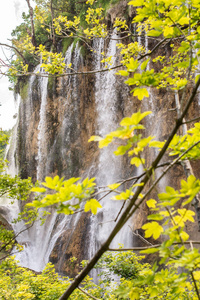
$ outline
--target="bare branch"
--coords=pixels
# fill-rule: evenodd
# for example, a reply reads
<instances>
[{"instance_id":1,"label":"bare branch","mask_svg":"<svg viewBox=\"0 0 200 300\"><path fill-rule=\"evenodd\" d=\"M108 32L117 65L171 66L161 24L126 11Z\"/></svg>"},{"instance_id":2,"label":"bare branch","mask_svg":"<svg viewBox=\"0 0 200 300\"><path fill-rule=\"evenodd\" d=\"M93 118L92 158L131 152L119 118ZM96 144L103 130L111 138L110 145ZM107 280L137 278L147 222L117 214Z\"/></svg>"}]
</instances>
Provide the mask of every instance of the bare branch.
<instances>
[{"instance_id":1,"label":"bare branch","mask_svg":"<svg viewBox=\"0 0 200 300\"><path fill-rule=\"evenodd\" d=\"M34 24L34 20L33 9L30 4L30 1L28 0L26 0L29 10L31 21L31 38L33 46L37 47L36 46L35 31Z\"/></svg>"},{"instance_id":2,"label":"bare branch","mask_svg":"<svg viewBox=\"0 0 200 300\"><path fill-rule=\"evenodd\" d=\"M183 122L183 124L186 124L194 122L200 120L200 117L196 117L196 118Z\"/></svg>"},{"instance_id":3,"label":"bare branch","mask_svg":"<svg viewBox=\"0 0 200 300\"><path fill-rule=\"evenodd\" d=\"M19 50L15 47L4 43L0 43L1 46L4 46L12 49L16 51L23 60L25 64L27 63L25 58ZM7 74L2 74L5 75Z\"/></svg>"},{"instance_id":4,"label":"bare branch","mask_svg":"<svg viewBox=\"0 0 200 300\"><path fill-rule=\"evenodd\" d=\"M79 286L78 288L81 292L85 294L90 298L94 299L95 300L101 300L97 298L92 295L91 295L81 288Z\"/></svg>"},{"instance_id":5,"label":"bare branch","mask_svg":"<svg viewBox=\"0 0 200 300\"><path fill-rule=\"evenodd\" d=\"M113 252L117 252L134 251L140 251L149 249L154 248L158 248L163 244L154 244L156 245L151 245L142 247L138 247L122 248L110 248L107 250ZM184 241L184 244L189 245L191 245L191 243L196 245L200 245L200 241ZM182 244L182 242L175 242L171 245L178 245Z\"/></svg>"}]
</instances>

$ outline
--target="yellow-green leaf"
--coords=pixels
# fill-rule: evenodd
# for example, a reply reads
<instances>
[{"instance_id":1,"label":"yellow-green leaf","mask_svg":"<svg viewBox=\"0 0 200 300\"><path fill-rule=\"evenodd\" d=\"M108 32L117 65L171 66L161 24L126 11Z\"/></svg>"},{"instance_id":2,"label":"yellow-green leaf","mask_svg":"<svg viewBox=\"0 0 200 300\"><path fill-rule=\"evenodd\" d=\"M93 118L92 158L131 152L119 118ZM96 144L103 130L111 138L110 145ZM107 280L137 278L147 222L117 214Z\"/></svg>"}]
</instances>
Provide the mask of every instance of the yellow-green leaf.
<instances>
[{"instance_id":1,"label":"yellow-green leaf","mask_svg":"<svg viewBox=\"0 0 200 300\"><path fill-rule=\"evenodd\" d=\"M156 208L156 205L157 201L153 199L149 199L151 200L146 201L147 206L150 208Z\"/></svg>"},{"instance_id":2,"label":"yellow-green leaf","mask_svg":"<svg viewBox=\"0 0 200 300\"><path fill-rule=\"evenodd\" d=\"M163 33L164 35L164 37L171 37L173 35L174 31L173 27L166 26L164 29Z\"/></svg>"},{"instance_id":3,"label":"yellow-green leaf","mask_svg":"<svg viewBox=\"0 0 200 300\"><path fill-rule=\"evenodd\" d=\"M99 136L91 136L89 140L87 141L89 142L94 141L98 141L98 142L102 140L103 138Z\"/></svg>"},{"instance_id":4,"label":"yellow-green leaf","mask_svg":"<svg viewBox=\"0 0 200 300\"><path fill-rule=\"evenodd\" d=\"M148 254L152 254L158 252L159 250L159 248L151 248L144 250L140 251L140 253Z\"/></svg>"},{"instance_id":5,"label":"yellow-green leaf","mask_svg":"<svg viewBox=\"0 0 200 300\"><path fill-rule=\"evenodd\" d=\"M148 238L152 236L155 240L159 238L162 232L164 231L162 226L160 226L157 222L153 221L154 222L147 223L142 226L142 229L145 230L145 237Z\"/></svg>"},{"instance_id":6,"label":"yellow-green leaf","mask_svg":"<svg viewBox=\"0 0 200 300\"><path fill-rule=\"evenodd\" d=\"M129 74L130 73L126 70L119 70L118 73L115 74L123 76L128 76Z\"/></svg>"},{"instance_id":7,"label":"yellow-green leaf","mask_svg":"<svg viewBox=\"0 0 200 300\"><path fill-rule=\"evenodd\" d=\"M141 166L140 165L145 163L145 159L144 158L134 157L131 159L131 164L133 164L137 167Z\"/></svg>"},{"instance_id":8,"label":"yellow-green leaf","mask_svg":"<svg viewBox=\"0 0 200 300\"><path fill-rule=\"evenodd\" d=\"M95 214L97 213L97 209L100 208L102 208L101 204L95 199L90 199L90 200L86 202L84 209L85 212L88 212L90 209L92 213Z\"/></svg>"},{"instance_id":9,"label":"yellow-green leaf","mask_svg":"<svg viewBox=\"0 0 200 300\"><path fill-rule=\"evenodd\" d=\"M43 193L47 190L45 188L37 187L33 187L31 190L31 192L36 192Z\"/></svg>"},{"instance_id":10,"label":"yellow-green leaf","mask_svg":"<svg viewBox=\"0 0 200 300\"><path fill-rule=\"evenodd\" d=\"M142 69L140 70L145 70L150 60L151 59L148 59L146 60L142 63L140 67Z\"/></svg>"},{"instance_id":11,"label":"yellow-green leaf","mask_svg":"<svg viewBox=\"0 0 200 300\"><path fill-rule=\"evenodd\" d=\"M149 97L149 94L146 88L136 88L134 89L133 90L133 95L137 97L138 97L139 100L141 100L145 97Z\"/></svg>"},{"instance_id":12,"label":"yellow-green leaf","mask_svg":"<svg viewBox=\"0 0 200 300\"><path fill-rule=\"evenodd\" d=\"M115 183L107 186L109 187L109 188L113 190L118 188L121 184L119 183Z\"/></svg>"}]
</instances>

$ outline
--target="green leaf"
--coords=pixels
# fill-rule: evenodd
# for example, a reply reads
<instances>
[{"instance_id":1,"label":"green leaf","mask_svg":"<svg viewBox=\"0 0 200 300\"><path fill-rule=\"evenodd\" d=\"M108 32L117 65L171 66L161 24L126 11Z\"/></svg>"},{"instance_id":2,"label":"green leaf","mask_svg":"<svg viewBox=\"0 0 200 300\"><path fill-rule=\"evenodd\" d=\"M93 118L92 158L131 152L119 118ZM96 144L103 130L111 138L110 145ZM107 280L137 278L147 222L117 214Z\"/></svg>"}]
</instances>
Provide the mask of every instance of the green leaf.
<instances>
[{"instance_id":1,"label":"green leaf","mask_svg":"<svg viewBox=\"0 0 200 300\"><path fill-rule=\"evenodd\" d=\"M159 250L159 248L148 248L150 249L146 249L139 252L141 253L148 254L152 254L158 252Z\"/></svg>"},{"instance_id":2,"label":"green leaf","mask_svg":"<svg viewBox=\"0 0 200 300\"><path fill-rule=\"evenodd\" d=\"M164 217L162 215L158 214L150 214L152 215L148 215L147 219L150 220L159 221L163 220Z\"/></svg>"},{"instance_id":3,"label":"green leaf","mask_svg":"<svg viewBox=\"0 0 200 300\"><path fill-rule=\"evenodd\" d=\"M152 113L151 111L146 111L142 113L139 110L138 112L133 114L130 118L128 117L124 118L120 123L121 126L128 126L135 125L139 124L139 123L143 118Z\"/></svg>"},{"instance_id":4,"label":"green leaf","mask_svg":"<svg viewBox=\"0 0 200 300\"><path fill-rule=\"evenodd\" d=\"M183 41L182 40L181 45L178 49L179 52L183 53L187 52L190 48L190 43L185 41Z\"/></svg>"},{"instance_id":5,"label":"green leaf","mask_svg":"<svg viewBox=\"0 0 200 300\"><path fill-rule=\"evenodd\" d=\"M167 26L164 28L163 34L165 35L163 36L168 38L173 36L174 32L174 31L173 27Z\"/></svg>"},{"instance_id":6,"label":"green leaf","mask_svg":"<svg viewBox=\"0 0 200 300\"><path fill-rule=\"evenodd\" d=\"M117 156L120 155L124 155L132 146L132 144L130 143L124 146L119 146L115 152L114 150L114 154Z\"/></svg>"},{"instance_id":7,"label":"green leaf","mask_svg":"<svg viewBox=\"0 0 200 300\"><path fill-rule=\"evenodd\" d=\"M100 208L102 208L101 204L95 199L90 199L90 200L86 202L84 209L85 212L88 212L90 209L92 213L95 214L97 213L97 209Z\"/></svg>"},{"instance_id":8,"label":"green leaf","mask_svg":"<svg viewBox=\"0 0 200 300\"><path fill-rule=\"evenodd\" d=\"M113 183L115 184L108 185L108 189L109 188L113 190L118 188L121 184L122 183Z\"/></svg>"},{"instance_id":9,"label":"green leaf","mask_svg":"<svg viewBox=\"0 0 200 300\"><path fill-rule=\"evenodd\" d=\"M124 192L120 193L120 194L113 197L110 199L117 200L126 200L133 196L134 194L131 189L128 189Z\"/></svg>"},{"instance_id":10,"label":"green leaf","mask_svg":"<svg viewBox=\"0 0 200 300\"><path fill-rule=\"evenodd\" d=\"M106 147L112 142L113 138L113 137L109 135L108 134L105 138L100 140L99 143L99 148L103 148Z\"/></svg>"},{"instance_id":11,"label":"green leaf","mask_svg":"<svg viewBox=\"0 0 200 300\"><path fill-rule=\"evenodd\" d=\"M129 74L130 73L126 70L119 70L118 73L115 74L123 76L128 76Z\"/></svg>"},{"instance_id":12,"label":"green leaf","mask_svg":"<svg viewBox=\"0 0 200 300\"><path fill-rule=\"evenodd\" d=\"M103 138L99 136L91 136L89 140L87 141L89 142L94 141L98 141L98 142L102 140Z\"/></svg>"},{"instance_id":13,"label":"green leaf","mask_svg":"<svg viewBox=\"0 0 200 300\"><path fill-rule=\"evenodd\" d=\"M132 90L134 96L138 97L139 100L141 100L145 97L149 97L149 94L146 88L136 88Z\"/></svg>"},{"instance_id":14,"label":"green leaf","mask_svg":"<svg viewBox=\"0 0 200 300\"><path fill-rule=\"evenodd\" d=\"M132 189L139 186L144 186L144 183L142 181L141 183L137 183L132 185Z\"/></svg>"},{"instance_id":15,"label":"green leaf","mask_svg":"<svg viewBox=\"0 0 200 300\"><path fill-rule=\"evenodd\" d=\"M144 4L144 0L133 0L129 2L128 5L137 6L142 6Z\"/></svg>"},{"instance_id":16,"label":"green leaf","mask_svg":"<svg viewBox=\"0 0 200 300\"><path fill-rule=\"evenodd\" d=\"M195 84L196 84L200 77L200 74L199 74L195 76Z\"/></svg>"},{"instance_id":17,"label":"green leaf","mask_svg":"<svg viewBox=\"0 0 200 300\"><path fill-rule=\"evenodd\" d=\"M37 192L42 193L46 192L46 189L45 188L37 187L33 187L31 190L31 192Z\"/></svg>"},{"instance_id":18,"label":"green leaf","mask_svg":"<svg viewBox=\"0 0 200 300\"><path fill-rule=\"evenodd\" d=\"M145 163L145 159L144 158L134 157L131 159L131 163L133 166L133 164L137 167L141 166L140 165Z\"/></svg>"},{"instance_id":19,"label":"green leaf","mask_svg":"<svg viewBox=\"0 0 200 300\"><path fill-rule=\"evenodd\" d=\"M74 211L71 209L70 209L68 205L62 205L60 209L57 210L57 213L64 213L65 215L69 215L74 214Z\"/></svg>"},{"instance_id":20,"label":"green leaf","mask_svg":"<svg viewBox=\"0 0 200 300\"><path fill-rule=\"evenodd\" d=\"M150 30L147 35L149 36L156 37L160 36L162 33L162 31L160 30Z\"/></svg>"},{"instance_id":21,"label":"green leaf","mask_svg":"<svg viewBox=\"0 0 200 300\"><path fill-rule=\"evenodd\" d=\"M156 141L153 141L149 142L149 147L163 148L161 147L163 147L165 142Z\"/></svg>"},{"instance_id":22,"label":"green leaf","mask_svg":"<svg viewBox=\"0 0 200 300\"><path fill-rule=\"evenodd\" d=\"M147 200L146 203L149 208L156 208L157 201L153 199L149 199L151 200Z\"/></svg>"},{"instance_id":23,"label":"green leaf","mask_svg":"<svg viewBox=\"0 0 200 300\"><path fill-rule=\"evenodd\" d=\"M164 231L162 226L161 226L156 222L149 222L151 223L147 223L142 226L142 229L145 230L145 237L148 238L152 236L155 240L159 238L162 232Z\"/></svg>"},{"instance_id":24,"label":"green leaf","mask_svg":"<svg viewBox=\"0 0 200 300\"><path fill-rule=\"evenodd\" d=\"M131 57L128 64L126 64L127 70L129 72L135 72L137 69L139 65L139 62L132 57Z\"/></svg>"},{"instance_id":25,"label":"green leaf","mask_svg":"<svg viewBox=\"0 0 200 300\"><path fill-rule=\"evenodd\" d=\"M145 70L150 60L150 58L146 60L141 64L141 67L140 65L141 70Z\"/></svg>"}]
</instances>

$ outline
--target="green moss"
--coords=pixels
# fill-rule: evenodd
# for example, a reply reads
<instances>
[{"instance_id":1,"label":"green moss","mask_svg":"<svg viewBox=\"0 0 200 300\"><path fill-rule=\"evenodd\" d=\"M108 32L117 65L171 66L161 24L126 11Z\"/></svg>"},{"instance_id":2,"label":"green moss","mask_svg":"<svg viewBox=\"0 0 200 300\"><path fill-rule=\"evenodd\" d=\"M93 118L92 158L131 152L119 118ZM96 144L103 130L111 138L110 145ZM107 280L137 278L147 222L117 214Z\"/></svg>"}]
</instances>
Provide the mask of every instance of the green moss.
<instances>
[{"instance_id":1,"label":"green moss","mask_svg":"<svg viewBox=\"0 0 200 300\"><path fill-rule=\"evenodd\" d=\"M62 52L64 56L68 48L72 43L73 39L72 41L72 38L64 38L62 41Z\"/></svg>"},{"instance_id":2,"label":"green moss","mask_svg":"<svg viewBox=\"0 0 200 300\"><path fill-rule=\"evenodd\" d=\"M98 1L97 2L96 6L101 7L105 10L105 16L109 8L121 1L122 0L100 0Z\"/></svg>"},{"instance_id":3,"label":"green moss","mask_svg":"<svg viewBox=\"0 0 200 300\"><path fill-rule=\"evenodd\" d=\"M88 52L88 50L85 45L82 45L80 49L81 56L84 58L87 56Z\"/></svg>"},{"instance_id":4,"label":"green moss","mask_svg":"<svg viewBox=\"0 0 200 300\"><path fill-rule=\"evenodd\" d=\"M54 82L55 80L56 79L51 76L49 76L48 79L48 90L52 90L53 88Z\"/></svg>"},{"instance_id":5,"label":"green moss","mask_svg":"<svg viewBox=\"0 0 200 300\"><path fill-rule=\"evenodd\" d=\"M20 95L23 100L25 100L28 96L28 91L29 85L27 79L26 81L22 81L19 83L20 89Z\"/></svg>"}]
</instances>

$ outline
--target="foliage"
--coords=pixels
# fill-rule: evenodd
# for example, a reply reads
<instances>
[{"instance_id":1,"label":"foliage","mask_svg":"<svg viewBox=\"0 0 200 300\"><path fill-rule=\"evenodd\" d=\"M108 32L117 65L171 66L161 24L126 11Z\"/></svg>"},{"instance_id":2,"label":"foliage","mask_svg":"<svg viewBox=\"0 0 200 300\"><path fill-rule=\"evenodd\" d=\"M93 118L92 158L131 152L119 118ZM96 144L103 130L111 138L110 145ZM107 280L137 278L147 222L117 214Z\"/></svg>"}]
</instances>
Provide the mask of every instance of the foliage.
<instances>
[{"instance_id":1,"label":"foliage","mask_svg":"<svg viewBox=\"0 0 200 300\"><path fill-rule=\"evenodd\" d=\"M86 290L90 293L97 293L96 297L104 297L108 299L184 299L200 299L199 285L200 273L200 253L194 246L199 241L190 241L186 228L191 223L195 223L195 214L191 207L191 203L199 213L199 204L198 195L200 191L200 180L194 176L190 161L200 159L199 145L200 141L200 123L198 122L186 130L187 123L191 123L195 120L184 120L196 95L200 82L199 74L200 28L199 24L200 4L198 0L183 1L151 0L133 0L128 3L135 8L136 14L129 25L125 19L117 18L113 25L119 33L126 34L126 43L119 43L118 47L121 52L121 69L117 74L126 78L126 84L132 88L131 92L135 98L141 101L149 96L149 88L164 89L173 93L176 100L177 117L174 121L174 126L166 141L158 141L152 136L146 136L144 120L151 112L147 111L139 111L122 120L118 129L109 133L104 137L92 136L89 142L98 142L100 148L106 147L111 143L116 144L115 155L128 155L131 164L142 169L142 173L132 180L128 188L122 188L126 180L112 184L107 187L114 201L123 200L126 204L124 210L120 215L115 227L92 259L68 287L60 299L67 299L75 289L73 297L84 297L79 290L75 290L103 254L108 250L111 242L120 229L145 201L151 213L148 217L148 222L142 226L145 238L152 238L158 244L144 247L143 253L151 255L155 253L160 257L153 267L147 265L141 266L134 254L127 252L117 255L108 253L99 263L99 267L104 266L109 269L102 280L104 296L101 289L94 286ZM29 17L24 15L24 24L14 32L16 38L13 43L19 52L10 74L15 76L20 72L27 75L28 69L27 60L37 59L41 54L43 61L43 66L48 73L61 75L66 71L62 55L56 52L56 47L51 47L44 45L50 36L50 46L55 45L53 41L65 38L78 38L90 48L92 39L99 37L109 37L109 29L104 21L104 11L100 1L89 0L85 3L76 3L72 1L52 1L52 5L57 5L58 11L53 6L50 10L50 1L36 0L37 6L35 10L35 21L37 46L33 45L26 29L31 27ZM39 194L38 198L26 207L44 208L53 205L59 213L71 214L83 210L96 214L101 205L98 200L95 188L94 178L88 179L73 178L66 180L58 176L54 178L46 177L45 182L36 185L31 191ZM186 180L181 180L179 190L167 185L164 192L158 194L156 199L151 199L150 194L152 190L156 191L156 186L160 179L177 163L181 164L186 172ZM9 176L1 180L1 190L11 197L22 194L23 190L19 178L10 179ZM170 160L162 174L157 179L154 175L156 170L162 158L165 154L169 156ZM149 166L145 160L145 152L150 148L156 148L158 153L154 161ZM29 290L33 284L23 277L23 292L27 293L26 298L34 299ZM121 277L116 288L108 290L107 287L111 280L112 272ZM153 40L150 50L145 48L139 41L142 36ZM56 278L56 297L62 294L66 286ZM37 289L41 289L39 296L46 297L46 283L44 279ZM164 53L163 46L169 47L170 55ZM104 57L103 63L111 61L111 57ZM63 6L70 11L60 13ZM7 276L4 281L13 284ZM136 25L133 33L131 24ZM38 44L43 40L43 46ZM182 133L176 133L182 128Z\"/></svg>"},{"instance_id":2,"label":"foliage","mask_svg":"<svg viewBox=\"0 0 200 300\"><path fill-rule=\"evenodd\" d=\"M5 172L7 165L8 161L3 158L3 154L0 158L0 198L2 202L5 198L10 200L10 205L12 205L14 201L20 200L21 201L25 201L29 197L32 184L31 178L26 179L22 179L18 176L13 177ZM0 247L1 259L7 256L12 249L15 244L16 248L16 251L20 251L24 248L22 246L18 245L15 239L16 236L13 231L5 227L4 222L1 222L0 229ZM37 212L34 210L30 210L24 209L26 210L22 211L18 217L18 220L13 220L13 222L21 221L23 219L27 224L31 223L35 220L37 216ZM8 142L8 135L1 131L0 134L0 145L1 151L4 151L4 147ZM16 233L17 235L21 233Z\"/></svg>"},{"instance_id":3,"label":"foliage","mask_svg":"<svg viewBox=\"0 0 200 300\"><path fill-rule=\"evenodd\" d=\"M61 296L65 289L69 286L70 282L70 278L59 278L57 273L55 273L54 267L51 263L47 264L45 268L42 273L38 274L31 270L24 268L20 267L17 263L14 257L9 257L0 264L0 287L1 295L2 299L31 299L44 300L53 299L57 300ZM94 284L89 276L83 281L82 289L87 292L96 297L100 297L102 293L102 288ZM84 299L88 299L88 297L85 293L78 289L69 299L78 300Z\"/></svg>"},{"instance_id":4,"label":"foliage","mask_svg":"<svg viewBox=\"0 0 200 300\"><path fill-rule=\"evenodd\" d=\"M145 258L143 257L145 256L137 256L134 252L130 251L120 252L108 252L104 254L97 264L96 267L102 269L102 272L98 275L100 276L103 283L105 284L106 282L110 283L110 282L115 280L116 279L113 275L118 275L120 279L127 280L131 280L138 277L139 273L140 272L145 268L150 268L150 265L146 263L141 263L140 261ZM123 245L122 244L119 248L119 249L123 249Z\"/></svg>"},{"instance_id":5,"label":"foliage","mask_svg":"<svg viewBox=\"0 0 200 300\"><path fill-rule=\"evenodd\" d=\"M2 131L1 129L0 134L0 159L3 160L5 153L6 146L9 138L9 132L5 131Z\"/></svg>"},{"instance_id":6,"label":"foliage","mask_svg":"<svg viewBox=\"0 0 200 300\"><path fill-rule=\"evenodd\" d=\"M118 2L120 0L94 1L76 2L72 1L54 0L35 0L36 5L34 9L34 36L35 44L32 43L31 24L31 15L23 13L23 23L18 26L12 32L13 37L12 41L15 57L8 72L10 81L16 84L16 76L20 74L28 74L39 62L42 58L42 65L45 71L51 74L63 74L65 70L64 58L61 53L56 53L56 49L58 44L61 39L78 38L88 46L87 40L99 36L97 37L107 36L107 27L104 22L104 16L105 10L109 8L109 6Z\"/></svg>"},{"instance_id":7,"label":"foliage","mask_svg":"<svg viewBox=\"0 0 200 300\"><path fill-rule=\"evenodd\" d=\"M96 214L97 212L97 208L101 206L96 199L91 199L91 196L94 192L94 188L95 184L94 182L94 178L90 179L87 178L81 182L75 183L81 178L72 178L64 181L64 178L59 179L59 176L55 176L53 180L51 177L46 177L46 181L41 184L47 188L41 187L35 187L30 190L33 192L42 193L46 193L47 189L54 191L54 193L48 194L41 200L35 200L31 203L27 204L28 207L32 206L37 208L46 207L53 205L57 210L58 213L73 214L75 210L79 209L82 201L86 202L85 207L85 211L91 211Z\"/></svg>"}]
</instances>

